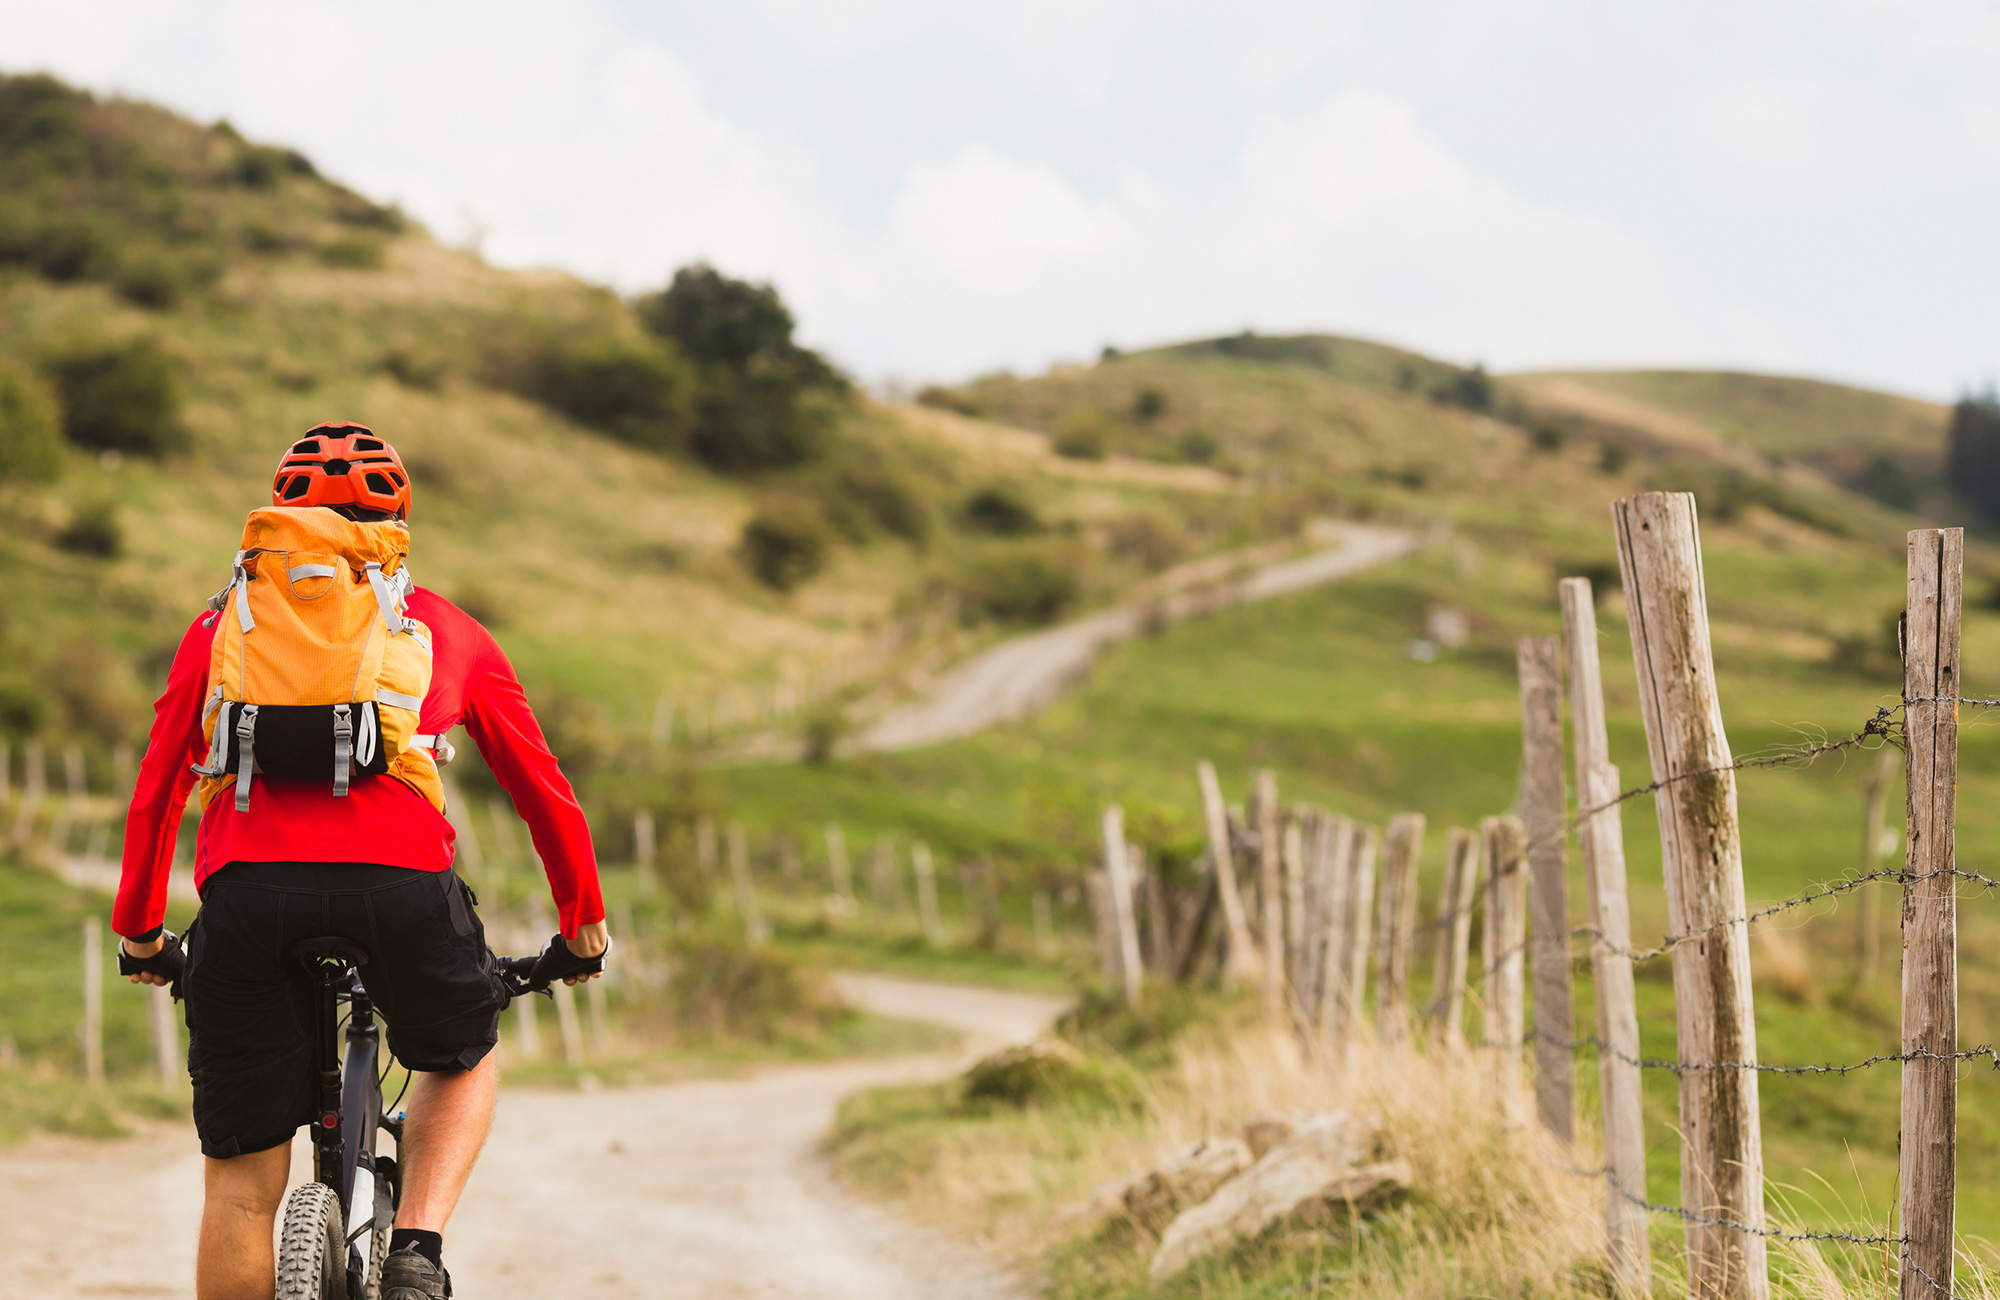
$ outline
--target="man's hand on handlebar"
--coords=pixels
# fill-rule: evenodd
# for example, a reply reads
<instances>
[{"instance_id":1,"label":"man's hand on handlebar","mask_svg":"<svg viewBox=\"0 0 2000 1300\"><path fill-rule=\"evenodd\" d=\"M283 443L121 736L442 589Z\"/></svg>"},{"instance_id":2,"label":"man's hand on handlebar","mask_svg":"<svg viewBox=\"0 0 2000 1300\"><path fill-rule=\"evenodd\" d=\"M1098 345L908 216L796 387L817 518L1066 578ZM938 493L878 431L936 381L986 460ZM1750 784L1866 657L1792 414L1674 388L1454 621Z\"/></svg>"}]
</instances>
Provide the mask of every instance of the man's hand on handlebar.
<instances>
[{"instance_id":1,"label":"man's hand on handlebar","mask_svg":"<svg viewBox=\"0 0 2000 1300\"><path fill-rule=\"evenodd\" d=\"M601 976L611 942L605 923L601 921L581 927L577 936L566 938L560 934L554 935L539 956L530 958L498 958L501 974L511 996L518 997L533 992L546 992L555 981L573 985Z\"/></svg>"},{"instance_id":2,"label":"man's hand on handlebar","mask_svg":"<svg viewBox=\"0 0 2000 1300\"><path fill-rule=\"evenodd\" d=\"M129 938L121 939L119 968L131 983L166 987L174 985L185 965L185 953L177 936L162 928L150 939L142 941Z\"/></svg>"},{"instance_id":3,"label":"man's hand on handlebar","mask_svg":"<svg viewBox=\"0 0 2000 1300\"><path fill-rule=\"evenodd\" d=\"M561 941L572 955L582 958L599 958L608 951L610 944L607 922L601 921L580 927L576 936ZM601 967L597 970L565 978L563 982L572 985L603 976Z\"/></svg>"}]
</instances>

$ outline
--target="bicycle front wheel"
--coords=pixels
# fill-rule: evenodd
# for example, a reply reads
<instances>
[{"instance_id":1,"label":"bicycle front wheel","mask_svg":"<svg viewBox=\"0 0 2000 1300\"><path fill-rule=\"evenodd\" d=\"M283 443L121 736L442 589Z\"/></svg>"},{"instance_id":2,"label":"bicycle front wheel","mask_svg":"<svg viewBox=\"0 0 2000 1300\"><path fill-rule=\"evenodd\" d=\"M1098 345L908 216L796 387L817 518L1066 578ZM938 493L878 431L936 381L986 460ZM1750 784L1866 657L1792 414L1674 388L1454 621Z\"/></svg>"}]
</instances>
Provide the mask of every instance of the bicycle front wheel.
<instances>
[{"instance_id":1,"label":"bicycle front wheel","mask_svg":"<svg viewBox=\"0 0 2000 1300\"><path fill-rule=\"evenodd\" d=\"M346 1255L339 1203L333 1189L316 1182L295 1187L286 1200L278 1252L276 1300L347 1300Z\"/></svg>"}]
</instances>

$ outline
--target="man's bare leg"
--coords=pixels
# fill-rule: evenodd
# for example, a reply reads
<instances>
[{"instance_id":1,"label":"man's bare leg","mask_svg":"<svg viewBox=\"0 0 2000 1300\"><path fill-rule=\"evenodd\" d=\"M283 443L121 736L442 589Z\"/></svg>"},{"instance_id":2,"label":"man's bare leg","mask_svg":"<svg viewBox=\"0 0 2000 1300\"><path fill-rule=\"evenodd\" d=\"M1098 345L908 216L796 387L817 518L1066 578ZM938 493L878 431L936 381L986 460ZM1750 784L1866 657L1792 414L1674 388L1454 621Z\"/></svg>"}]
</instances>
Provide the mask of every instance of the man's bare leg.
<instances>
[{"instance_id":1,"label":"man's bare leg","mask_svg":"<svg viewBox=\"0 0 2000 1300\"><path fill-rule=\"evenodd\" d=\"M227 1159L206 1158L204 1164L205 1199L197 1255L196 1286L198 1300L269 1300L275 1291L274 1220L284 1196L289 1175L290 1143L267 1150Z\"/></svg>"},{"instance_id":2,"label":"man's bare leg","mask_svg":"<svg viewBox=\"0 0 2000 1300\"><path fill-rule=\"evenodd\" d=\"M497 1074L495 1056L490 1052L475 1068L465 1071L419 1073L412 1083L400 1151L402 1171L402 1188L395 1227L442 1232L472 1171L489 1130L494 1109Z\"/></svg>"}]
</instances>

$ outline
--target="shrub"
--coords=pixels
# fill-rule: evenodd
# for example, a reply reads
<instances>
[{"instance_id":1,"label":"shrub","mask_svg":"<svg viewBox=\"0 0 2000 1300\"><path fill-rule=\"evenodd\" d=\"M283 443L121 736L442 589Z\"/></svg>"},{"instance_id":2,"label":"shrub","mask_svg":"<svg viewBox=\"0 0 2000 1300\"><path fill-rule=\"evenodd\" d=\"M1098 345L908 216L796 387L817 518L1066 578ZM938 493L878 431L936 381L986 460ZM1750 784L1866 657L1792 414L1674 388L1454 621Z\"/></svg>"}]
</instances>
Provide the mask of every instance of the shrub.
<instances>
[{"instance_id":1,"label":"shrub","mask_svg":"<svg viewBox=\"0 0 2000 1300\"><path fill-rule=\"evenodd\" d=\"M1112 524L1109 531L1109 542L1114 553L1131 560L1150 572L1158 572L1178 562L1187 552L1185 537L1169 520L1154 514L1140 514L1121 519Z\"/></svg>"},{"instance_id":2,"label":"shrub","mask_svg":"<svg viewBox=\"0 0 2000 1300\"><path fill-rule=\"evenodd\" d=\"M816 459L827 443L832 413L824 406L807 399L788 377L737 373L716 366L701 370L694 426L689 446L696 456L711 467L725 473L792 466Z\"/></svg>"},{"instance_id":3,"label":"shrub","mask_svg":"<svg viewBox=\"0 0 2000 1300\"><path fill-rule=\"evenodd\" d=\"M12 739L20 739L38 734L46 723L47 707L47 693L38 685L24 676L11 673L0 676L0 735Z\"/></svg>"},{"instance_id":4,"label":"shrub","mask_svg":"<svg viewBox=\"0 0 2000 1300\"><path fill-rule=\"evenodd\" d=\"M1899 459L1884 454L1875 456L1847 483L1851 489L1895 509L1910 510L1915 508L1923 492L1924 482Z\"/></svg>"},{"instance_id":5,"label":"shrub","mask_svg":"<svg viewBox=\"0 0 2000 1300\"><path fill-rule=\"evenodd\" d=\"M2000 394L1990 389L1984 394L1966 394L1954 407L1948 437L1947 475L1951 487L1984 517L2000 522Z\"/></svg>"},{"instance_id":6,"label":"shrub","mask_svg":"<svg viewBox=\"0 0 2000 1300\"><path fill-rule=\"evenodd\" d=\"M962 389L936 385L928 385L919 391L916 398L918 404L957 413L964 416L976 418L985 414L984 405L973 395Z\"/></svg>"},{"instance_id":7,"label":"shrub","mask_svg":"<svg viewBox=\"0 0 2000 1300\"><path fill-rule=\"evenodd\" d=\"M743 527L742 550L752 573L764 584L778 591L789 591L815 576L824 564L829 545L826 528L813 511L795 506L787 507L766 506Z\"/></svg>"},{"instance_id":8,"label":"shrub","mask_svg":"<svg viewBox=\"0 0 2000 1300\"><path fill-rule=\"evenodd\" d=\"M1112 439L1113 428L1110 419L1100 412L1086 408L1075 408L1063 414L1056 423L1052 440L1053 449L1058 455L1073 459L1102 460L1107 453Z\"/></svg>"},{"instance_id":9,"label":"shrub","mask_svg":"<svg viewBox=\"0 0 2000 1300\"><path fill-rule=\"evenodd\" d=\"M961 1077L960 1090L963 1108L975 1111L1000 1106L1020 1109L1049 1104L1099 1106L1121 1100L1125 1090L1116 1086L1102 1068L1062 1040L1050 1039L1004 1049L973 1064Z\"/></svg>"},{"instance_id":10,"label":"shrub","mask_svg":"<svg viewBox=\"0 0 2000 1300\"><path fill-rule=\"evenodd\" d=\"M861 508L876 526L893 535L914 543L922 543L929 537L931 516L913 483L893 471L883 468L851 468L841 472L836 481L838 493Z\"/></svg>"},{"instance_id":11,"label":"shrub","mask_svg":"<svg viewBox=\"0 0 2000 1300\"><path fill-rule=\"evenodd\" d=\"M114 287L121 297L139 306L155 310L168 310L178 305L190 286L190 277L184 268L161 251L155 250L138 254L127 259L116 276Z\"/></svg>"},{"instance_id":12,"label":"shrub","mask_svg":"<svg viewBox=\"0 0 2000 1300\"><path fill-rule=\"evenodd\" d=\"M1081 589L1073 569L1039 553L1019 553L992 557L971 567L963 584L969 611L1002 621L1039 625L1051 622L1076 600Z\"/></svg>"},{"instance_id":13,"label":"shrub","mask_svg":"<svg viewBox=\"0 0 2000 1300\"><path fill-rule=\"evenodd\" d=\"M185 449L189 438L180 417L181 389L173 363L156 339L142 338L125 343L90 345L54 355L47 363L61 398L64 434L72 444L87 448L159 456Z\"/></svg>"},{"instance_id":14,"label":"shrub","mask_svg":"<svg viewBox=\"0 0 2000 1300\"><path fill-rule=\"evenodd\" d=\"M37 377L4 362L0 362L0 481L50 481L59 474L61 466L61 445L58 413L54 402Z\"/></svg>"},{"instance_id":15,"label":"shrub","mask_svg":"<svg viewBox=\"0 0 2000 1300\"><path fill-rule=\"evenodd\" d=\"M663 451L679 445L692 416L693 378L673 352L652 343L602 336L572 344L550 346L530 363L529 385L533 395L575 420L637 446Z\"/></svg>"},{"instance_id":16,"label":"shrub","mask_svg":"<svg viewBox=\"0 0 2000 1300\"><path fill-rule=\"evenodd\" d=\"M1220 450L1219 442L1212 434L1200 429L1191 429L1184 433L1177 444L1178 457L1185 463L1203 465L1213 462Z\"/></svg>"},{"instance_id":17,"label":"shrub","mask_svg":"<svg viewBox=\"0 0 2000 1300\"><path fill-rule=\"evenodd\" d=\"M1139 390L1134 399L1132 406L1132 417L1138 422L1149 423L1159 418L1167 410L1168 402L1166 395L1159 388L1148 386Z\"/></svg>"},{"instance_id":18,"label":"shrub","mask_svg":"<svg viewBox=\"0 0 2000 1300\"><path fill-rule=\"evenodd\" d=\"M995 485L980 490L967 500L962 511L966 526L978 531L1000 536L1022 536L1038 532L1042 527L1040 519L1033 506L1016 489L1006 485Z\"/></svg>"},{"instance_id":19,"label":"shrub","mask_svg":"<svg viewBox=\"0 0 2000 1300\"><path fill-rule=\"evenodd\" d=\"M1606 440L1599 443L1598 463L1600 471L1608 475L1615 475L1622 472L1630 462L1631 454L1629 448L1620 443Z\"/></svg>"},{"instance_id":20,"label":"shrub","mask_svg":"<svg viewBox=\"0 0 2000 1300\"><path fill-rule=\"evenodd\" d=\"M1468 369L1454 369L1434 386L1431 395L1435 401L1480 413L1492 412L1495 399L1495 386L1481 363Z\"/></svg>"},{"instance_id":21,"label":"shrub","mask_svg":"<svg viewBox=\"0 0 2000 1300\"><path fill-rule=\"evenodd\" d=\"M1538 452L1553 453L1562 449L1567 440L1567 430L1555 422L1546 419L1533 422L1527 431L1530 443Z\"/></svg>"},{"instance_id":22,"label":"shrub","mask_svg":"<svg viewBox=\"0 0 2000 1300\"><path fill-rule=\"evenodd\" d=\"M57 548L78 555L105 559L116 558L122 551L123 537L114 506L108 502L99 502L79 507L66 525L53 536L52 541Z\"/></svg>"}]
</instances>

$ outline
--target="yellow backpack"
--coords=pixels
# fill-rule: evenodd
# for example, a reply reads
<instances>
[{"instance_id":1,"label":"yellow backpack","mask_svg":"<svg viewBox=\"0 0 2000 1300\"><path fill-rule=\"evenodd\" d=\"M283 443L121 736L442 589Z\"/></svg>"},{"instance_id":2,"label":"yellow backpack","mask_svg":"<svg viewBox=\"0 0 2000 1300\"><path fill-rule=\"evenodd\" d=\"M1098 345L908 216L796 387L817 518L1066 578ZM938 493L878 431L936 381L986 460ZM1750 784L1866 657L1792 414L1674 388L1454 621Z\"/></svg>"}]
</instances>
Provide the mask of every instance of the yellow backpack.
<instances>
[{"instance_id":1,"label":"yellow backpack","mask_svg":"<svg viewBox=\"0 0 2000 1300\"><path fill-rule=\"evenodd\" d=\"M233 782L236 811L247 811L255 774L329 781L334 796L346 796L354 779L387 774L400 779L443 811L443 788L432 751L443 739L419 734L419 713L431 679L433 654L428 627L402 615L412 584L406 565L409 534L402 522L360 523L319 507L267 507L250 513L230 582L208 602L224 621L213 641L203 716L208 761L195 768L202 807Z\"/></svg>"}]
</instances>

